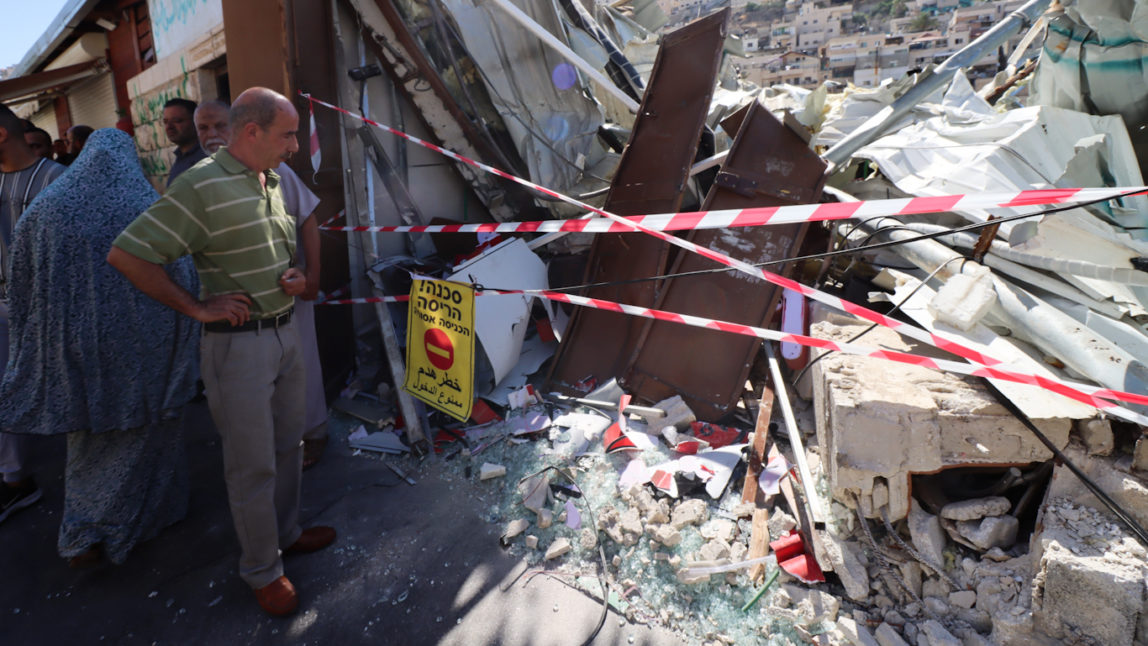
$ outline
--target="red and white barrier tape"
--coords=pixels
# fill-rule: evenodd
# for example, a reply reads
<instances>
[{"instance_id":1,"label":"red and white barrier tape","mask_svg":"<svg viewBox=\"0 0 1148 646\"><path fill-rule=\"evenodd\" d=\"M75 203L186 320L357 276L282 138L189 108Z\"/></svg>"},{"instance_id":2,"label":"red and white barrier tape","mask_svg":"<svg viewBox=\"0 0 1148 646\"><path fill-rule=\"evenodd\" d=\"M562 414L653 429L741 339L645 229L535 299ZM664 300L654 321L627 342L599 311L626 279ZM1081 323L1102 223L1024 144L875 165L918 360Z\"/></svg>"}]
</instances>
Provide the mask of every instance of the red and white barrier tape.
<instances>
[{"instance_id":1,"label":"red and white barrier tape","mask_svg":"<svg viewBox=\"0 0 1148 646\"><path fill-rule=\"evenodd\" d=\"M996 378L1040 387L1094 407L1106 410L1115 416L1140 424L1148 425L1148 417L1131 411L1100 398L1107 398L1148 405L1148 396L1101 388L1086 384L1062 381L1057 379L1010 369L1001 365L987 367L823 339L701 317L630 305L547 290L484 290L476 295L516 295L535 296L579 306L610 311L702 328L756 337L772 341L789 342L808 347L832 350L854 355L874 357L972 376ZM325 301L326 305L409 301L409 295L400 295Z\"/></svg>"},{"instance_id":2,"label":"red and white barrier tape","mask_svg":"<svg viewBox=\"0 0 1148 646\"><path fill-rule=\"evenodd\" d=\"M345 216L345 210L341 210L326 221L320 224L318 228L322 230L330 230L334 231L347 229L344 227L331 227L330 224Z\"/></svg>"},{"instance_id":3,"label":"red and white barrier tape","mask_svg":"<svg viewBox=\"0 0 1148 646\"><path fill-rule=\"evenodd\" d=\"M738 270L746 274L797 292L809 298L896 331L900 333L984 366L1001 365L1001 361L961 344L892 318L790 279L754 266L745 262L663 232L650 229L620 216L587 204L547 188L445 149L308 95L304 95L309 100L389 132L406 140L456 160L509 180L588 211L599 214L633 231L640 231L674 245ZM1120 416L1131 415L1140 416L1103 400L1098 400L1082 391L1057 380L1041 377L1035 383L1048 382L1056 387L1047 389L1084 401ZM1095 389L1097 396L1129 401L1125 397L1148 400L1145 396L1104 389ZM562 299L583 298L560 293ZM623 308L636 307L614 303L612 307ZM947 361L958 367L965 365Z\"/></svg>"},{"instance_id":4,"label":"red and white barrier tape","mask_svg":"<svg viewBox=\"0 0 1148 646\"><path fill-rule=\"evenodd\" d=\"M938 213L956 210L1005 208L1043 205L1081 203L1117 197L1136 192L1148 192L1148 187L1125 187L1121 188L1071 188L1039 189L1022 191L874 200L855 202L764 207L707 211L657 214L624 217L628 222L657 231L676 231L787 224L890 216ZM555 232L611 233L632 232L634 227L620 224L608 218L592 218L517 222L407 226L364 226L320 227L330 231L417 233L516 233Z\"/></svg>"}]
</instances>

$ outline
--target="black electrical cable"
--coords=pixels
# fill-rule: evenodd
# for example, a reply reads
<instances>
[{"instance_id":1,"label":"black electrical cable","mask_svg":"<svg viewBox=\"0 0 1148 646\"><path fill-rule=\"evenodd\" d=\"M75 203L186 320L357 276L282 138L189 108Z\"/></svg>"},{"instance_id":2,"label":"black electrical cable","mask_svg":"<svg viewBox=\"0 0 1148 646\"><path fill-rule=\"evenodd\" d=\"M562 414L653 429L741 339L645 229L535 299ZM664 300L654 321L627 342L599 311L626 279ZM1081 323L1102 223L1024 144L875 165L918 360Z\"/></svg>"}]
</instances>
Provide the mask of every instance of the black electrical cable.
<instances>
[{"instance_id":1,"label":"black electrical cable","mask_svg":"<svg viewBox=\"0 0 1148 646\"><path fill-rule=\"evenodd\" d=\"M1058 461L1066 466L1085 486L1135 534L1142 544L1148 547L1148 532L1126 511L1097 485L1039 430L1027 415L1006 396L998 390L994 384L987 378L981 378L982 382L1001 404L1035 435L1040 442L1053 454Z\"/></svg>"},{"instance_id":2,"label":"black electrical cable","mask_svg":"<svg viewBox=\"0 0 1148 646\"><path fill-rule=\"evenodd\" d=\"M604 574L608 570L601 538L598 532L598 524L594 515L593 509L587 497L582 495L591 524L594 529L601 568L598 575L599 582L603 597L603 603L600 615L595 628L583 642L581 646L589 646L597 636L603 627L609 611L609 593ZM518 481L519 484L550 470L554 470L568 480L584 495L585 491L569 471L556 465L550 465L532 474L525 476Z\"/></svg>"}]
</instances>

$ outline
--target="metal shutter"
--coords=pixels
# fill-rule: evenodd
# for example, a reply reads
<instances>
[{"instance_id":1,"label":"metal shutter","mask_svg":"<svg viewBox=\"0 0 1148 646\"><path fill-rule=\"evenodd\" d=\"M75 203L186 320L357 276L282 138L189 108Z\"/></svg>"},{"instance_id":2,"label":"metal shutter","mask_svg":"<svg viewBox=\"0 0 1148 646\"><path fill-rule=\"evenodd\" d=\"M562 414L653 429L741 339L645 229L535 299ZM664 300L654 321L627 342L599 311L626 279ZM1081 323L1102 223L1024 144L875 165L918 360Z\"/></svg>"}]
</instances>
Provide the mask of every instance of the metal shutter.
<instances>
[{"instance_id":1,"label":"metal shutter","mask_svg":"<svg viewBox=\"0 0 1148 646\"><path fill-rule=\"evenodd\" d=\"M30 119L36 127L40 128L49 133L53 140L61 138L57 125L54 107L51 102L46 102L41 108L30 117Z\"/></svg>"},{"instance_id":2,"label":"metal shutter","mask_svg":"<svg viewBox=\"0 0 1148 646\"><path fill-rule=\"evenodd\" d=\"M95 129L113 127L118 119L116 112L115 92L111 73L104 73L92 79L77 85L68 94L68 102L73 125L86 125Z\"/></svg>"}]
</instances>

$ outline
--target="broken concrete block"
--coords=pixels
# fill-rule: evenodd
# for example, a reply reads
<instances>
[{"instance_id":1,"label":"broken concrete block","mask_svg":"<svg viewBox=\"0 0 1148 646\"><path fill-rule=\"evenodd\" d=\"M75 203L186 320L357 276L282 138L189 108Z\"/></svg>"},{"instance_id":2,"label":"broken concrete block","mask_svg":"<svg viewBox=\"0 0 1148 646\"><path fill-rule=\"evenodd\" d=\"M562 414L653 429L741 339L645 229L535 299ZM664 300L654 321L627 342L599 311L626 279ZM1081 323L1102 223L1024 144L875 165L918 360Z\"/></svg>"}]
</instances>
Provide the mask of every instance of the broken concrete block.
<instances>
[{"instance_id":1,"label":"broken concrete block","mask_svg":"<svg viewBox=\"0 0 1148 646\"><path fill-rule=\"evenodd\" d=\"M957 273L948 278L927 305L927 309L939 321L963 331L969 331L979 322L995 303L997 296L993 285L990 271L986 268L977 274Z\"/></svg>"},{"instance_id":2,"label":"broken concrete block","mask_svg":"<svg viewBox=\"0 0 1148 646\"><path fill-rule=\"evenodd\" d=\"M1077 432L1083 441L1089 454L1095 456L1107 456L1111 454L1115 445L1115 440L1110 421L1106 419L1095 419L1077 420L1075 426Z\"/></svg>"},{"instance_id":3,"label":"broken concrete block","mask_svg":"<svg viewBox=\"0 0 1148 646\"><path fill-rule=\"evenodd\" d=\"M788 596L792 604L807 623L813 623L825 621L836 621L840 606L840 601L832 595L819 590L806 588L792 584L784 584L782 588Z\"/></svg>"},{"instance_id":4,"label":"broken concrete block","mask_svg":"<svg viewBox=\"0 0 1148 646\"><path fill-rule=\"evenodd\" d=\"M1008 513L1011 508L1011 503L1007 498L996 496L990 497L953 502L946 505L940 510L940 517L958 521L969 521L976 520L990 516L998 516Z\"/></svg>"},{"instance_id":5,"label":"broken concrete block","mask_svg":"<svg viewBox=\"0 0 1148 646\"><path fill-rule=\"evenodd\" d=\"M982 635L972 628L965 625L957 625L950 632L958 637L962 646L993 646L1006 643L1011 644L1017 644L1021 642L1017 641L1012 641L1008 642L991 640Z\"/></svg>"},{"instance_id":6,"label":"broken concrete block","mask_svg":"<svg viewBox=\"0 0 1148 646\"><path fill-rule=\"evenodd\" d=\"M689 570L684 568L678 571L676 576L678 581L683 584L689 585L707 582L710 578L710 574L691 574Z\"/></svg>"},{"instance_id":7,"label":"broken concrete block","mask_svg":"<svg viewBox=\"0 0 1148 646\"><path fill-rule=\"evenodd\" d=\"M928 611L934 615L939 616L945 616L951 614L951 608L943 599L933 596L926 596L923 600L925 606Z\"/></svg>"},{"instance_id":8,"label":"broken concrete block","mask_svg":"<svg viewBox=\"0 0 1148 646\"><path fill-rule=\"evenodd\" d=\"M730 551L729 545L723 541L717 540L711 540L706 543L699 549L698 553L701 560L710 561L714 561L728 558Z\"/></svg>"},{"instance_id":9,"label":"broken concrete block","mask_svg":"<svg viewBox=\"0 0 1148 646\"><path fill-rule=\"evenodd\" d=\"M658 525L655 529L653 535L654 540L668 547L674 547L681 543L682 537L679 531L670 525Z\"/></svg>"},{"instance_id":10,"label":"broken concrete block","mask_svg":"<svg viewBox=\"0 0 1148 646\"><path fill-rule=\"evenodd\" d=\"M1012 558L999 547L995 547L988 550L983 556L983 558L996 562L1001 562L1009 560Z\"/></svg>"},{"instance_id":11,"label":"broken concrete block","mask_svg":"<svg viewBox=\"0 0 1148 646\"><path fill-rule=\"evenodd\" d=\"M900 636L894 628L887 623L882 622L875 631L875 637L880 646L908 646L907 642Z\"/></svg>"},{"instance_id":12,"label":"broken concrete block","mask_svg":"<svg viewBox=\"0 0 1148 646\"><path fill-rule=\"evenodd\" d=\"M522 533L529 528L529 521L522 519L517 519L509 522L502 537L507 540L511 539Z\"/></svg>"},{"instance_id":13,"label":"broken concrete block","mask_svg":"<svg viewBox=\"0 0 1148 646\"><path fill-rule=\"evenodd\" d=\"M731 510L731 514L739 519L752 517L756 507L753 502L743 502L735 505Z\"/></svg>"},{"instance_id":14,"label":"broken concrete block","mask_svg":"<svg viewBox=\"0 0 1148 646\"><path fill-rule=\"evenodd\" d=\"M979 549L986 550L995 547L1006 548L1012 546L1015 542L1019 525L1018 519L1009 515L1002 516L992 516L984 518L979 521L958 521L957 528L959 533Z\"/></svg>"},{"instance_id":15,"label":"broken concrete block","mask_svg":"<svg viewBox=\"0 0 1148 646\"><path fill-rule=\"evenodd\" d=\"M598 529L604 531L609 538L616 543L623 544L626 538L619 524L619 515L616 509L610 505L605 505L599 512L597 516Z\"/></svg>"},{"instance_id":16,"label":"broken concrete block","mask_svg":"<svg viewBox=\"0 0 1148 646\"><path fill-rule=\"evenodd\" d=\"M506 466L489 463L485 463L481 466L480 473L480 480L486 480L501 477L506 475Z\"/></svg>"},{"instance_id":17,"label":"broken concrete block","mask_svg":"<svg viewBox=\"0 0 1148 646\"><path fill-rule=\"evenodd\" d=\"M855 542L840 541L831 535L825 534L823 544L827 556L832 567L832 571L838 575L850 599L861 601L868 598L870 590L869 577L860 547Z\"/></svg>"},{"instance_id":18,"label":"broken concrete block","mask_svg":"<svg viewBox=\"0 0 1148 646\"><path fill-rule=\"evenodd\" d=\"M591 550L597 547L597 533L589 527L581 529L580 536L580 546L585 550Z\"/></svg>"},{"instance_id":19,"label":"broken concrete block","mask_svg":"<svg viewBox=\"0 0 1148 646\"><path fill-rule=\"evenodd\" d=\"M639 511L633 507L629 507L619 515L618 525L624 535L623 544L630 545L635 544L643 532L643 526Z\"/></svg>"},{"instance_id":20,"label":"broken concrete block","mask_svg":"<svg viewBox=\"0 0 1148 646\"><path fill-rule=\"evenodd\" d=\"M647 488L633 488L623 495L623 499L637 506L640 513L646 523L665 523L670 521L670 507L667 500L655 498Z\"/></svg>"},{"instance_id":21,"label":"broken concrete block","mask_svg":"<svg viewBox=\"0 0 1148 646\"><path fill-rule=\"evenodd\" d=\"M1142 437L1137 439L1134 447L1132 467L1139 471L1148 471L1148 438Z\"/></svg>"},{"instance_id":22,"label":"broken concrete block","mask_svg":"<svg viewBox=\"0 0 1148 646\"><path fill-rule=\"evenodd\" d=\"M931 563L939 567L943 567L944 561L943 551L948 541L937 517L923 510L914 498L911 502L911 507L908 517L908 525L913 546Z\"/></svg>"},{"instance_id":23,"label":"broken concrete block","mask_svg":"<svg viewBox=\"0 0 1148 646\"><path fill-rule=\"evenodd\" d=\"M968 609L975 605L977 598L976 592L969 590L962 590L950 593L948 599L950 604L959 607Z\"/></svg>"},{"instance_id":24,"label":"broken concrete block","mask_svg":"<svg viewBox=\"0 0 1148 646\"><path fill-rule=\"evenodd\" d=\"M536 549L538 544L538 537L533 535L526 535L524 538L524 543L527 548L532 549Z\"/></svg>"},{"instance_id":25,"label":"broken concrete block","mask_svg":"<svg viewBox=\"0 0 1148 646\"><path fill-rule=\"evenodd\" d=\"M543 509L538 512L537 521L537 526L541 529L549 528L553 522L553 514L551 510L547 509Z\"/></svg>"},{"instance_id":26,"label":"broken concrete block","mask_svg":"<svg viewBox=\"0 0 1148 646\"><path fill-rule=\"evenodd\" d=\"M831 354L811 367L817 434L825 471L834 498L851 507L856 495L866 516L879 517L879 508L871 498L880 483L888 488L889 516L892 522L906 517L909 510L908 473L934 472L946 467L984 463L1020 463L1049 460L1052 454L981 385L921 366L894 363L872 357ZM1067 444L1071 423L1066 417L1033 419L1059 449ZM915 349L893 331L878 327L868 334L866 343L909 352ZM866 327L819 322L814 324L812 335L833 340L845 340Z\"/></svg>"},{"instance_id":27,"label":"broken concrete block","mask_svg":"<svg viewBox=\"0 0 1148 646\"><path fill-rule=\"evenodd\" d=\"M859 624L854 619L846 617L839 617L836 622L836 628L835 633L839 634L840 638L832 640L831 643L847 643L853 646L881 646L865 626Z\"/></svg>"},{"instance_id":28,"label":"broken concrete block","mask_svg":"<svg viewBox=\"0 0 1148 646\"><path fill-rule=\"evenodd\" d=\"M771 538L776 540L796 527L797 523L795 518L780 508L775 508L769 518L767 525Z\"/></svg>"},{"instance_id":29,"label":"broken concrete block","mask_svg":"<svg viewBox=\"0 0 1148 646\"><path fill-rule=\"evenodd\" d=\"M646 421L651 427L660 429L671 426L679 430L684 430L697 419L694 413L678 394L667 399L658 402L652 407L666 412L665 417L652 418Z\"/></svg>"},{"instance_id":30,"label":"broken concrete block","mask_svg":"<svg viewBox=\"0 0 1148 646\"><path fill-rule=\"evenodd\" d=\"M701 526L699 531L703 538L720 540L728 543L733 540L737 531L737 524L730 520L721 518L715 518L708 521Z\"/></svg>"},{"instance_id":31,"label":"broken concrete block","mask_svg":"<svg viewBox=\"0 0 1148 646\"><path fill-rule=\"evenodd\" d=\"M708 519L708 509L704 500L698 499L688 499L678 504L673 510L671 521L672 526L679 530L687 526L700 524Z\"/></svg>"},{"instance_id":32,"label":"broken concrete block","mask_svg":"<svg viewBox=\"0 0 1148 646\"><path fill-rule=\"evenodd\" d=\"M1148 551L1124 531L1095 510L1077 507L1062 499L1050 499L1042 512L1042 530L1032 538L1038 571L1034 579L1032 595L1034 626L1053 638L1066 639L1083 634L1102 644L1132 644L1140 619L1145 614L1144 581L1148 574Z\"/></svg>"},{"instance_id":33,"label":"broken concrete block","mask_svg":"<svg viewBox=\"0 0 1148 646\"><path fill-rule=\"evenodd\" d=\"M1103 491L1118 503L1142 526L1148 526L1148 490L1143 473L1131 471L1128 458L1088 456L1083 446L1072 442L1064 451L1067 457L1073 462ZM1117 519L1063 464L1054 468L1045 499L1068 499L1076 505L1098 511L1111 520Z\"/></svg>"},{"instance_id":34,"label":"broken concrete block","mask_svg":"<svg viewBox=\"0 0 1148 646\"><path fill-rule=\"evenodd\" d=\"M545 473L528 478L518 485L518 491L522 499L523 506L537 513L550 502L549 473Z\"/></svg>"},{"instance_id":35,"label":"broken concrete block","mask_svg":"<svg viewBox=\"0 0 1148 646\"><path fill-rule=\"evenodd\" d=\"M748 547L743 543L736 541L731 543L730 544L730 553L729 557L732 562L739 562L747 559Z\"/></svg>"},{"instance_id":36,"label":"broken concrete block","mask_svg":"<svg viewBox=\"0 0 1148 646\"><path fill-rule=\"evenodd\" d=\"M572 548L570 541L565 538L558 538L552 542L546 551L544 559L547 560L551 560L570 552Z\"/></svg>"},{"instance_id":37,"label":"broken concrete block","mask_svg":"<svg viewBox=\"0 0 1148 646\"><path fill-rule=\"evenodd\" d=\"M918 627L921 633L923 633L927 640L928 646L963 646L963 641L953 635L938 622L930 619L920 624Z\"/></svg>"},{"instance_id":38,"label":"broken concrete block","mask_svg":"<svg viewBox=\"0 0 1148 646\"><path fill-rule=\"evenodd\" d=\"M919 563L915 561L907 561L899 565L903 580L905 584L916 596L920 596L922 588L922 569Z\"/></svg>"}]
</instances>

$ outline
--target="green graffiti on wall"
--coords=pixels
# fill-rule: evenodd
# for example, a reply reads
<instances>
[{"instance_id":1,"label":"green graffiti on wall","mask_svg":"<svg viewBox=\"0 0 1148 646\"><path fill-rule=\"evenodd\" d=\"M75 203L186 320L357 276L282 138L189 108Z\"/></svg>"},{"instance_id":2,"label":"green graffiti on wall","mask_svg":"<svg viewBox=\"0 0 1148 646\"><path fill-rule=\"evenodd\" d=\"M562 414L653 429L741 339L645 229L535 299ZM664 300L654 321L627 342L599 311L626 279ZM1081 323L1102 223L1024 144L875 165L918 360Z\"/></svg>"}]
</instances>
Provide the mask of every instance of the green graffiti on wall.
<instances>
[{"instance_id":1,"label":"green graffiti on wall","mask_svg":"<svg viewBox=\"0 0 1148 646\"><path fill-rule=\"evenodd\" d=\"M180 57L180 75L157 92L137 96L133 102L133 120L136 127L137 144L141 149L153 150L168 146L166 139L161 137L163 105L173 98L193 99L192 93L191 76L184 58Z\"/></svg>"}]
</instances>

